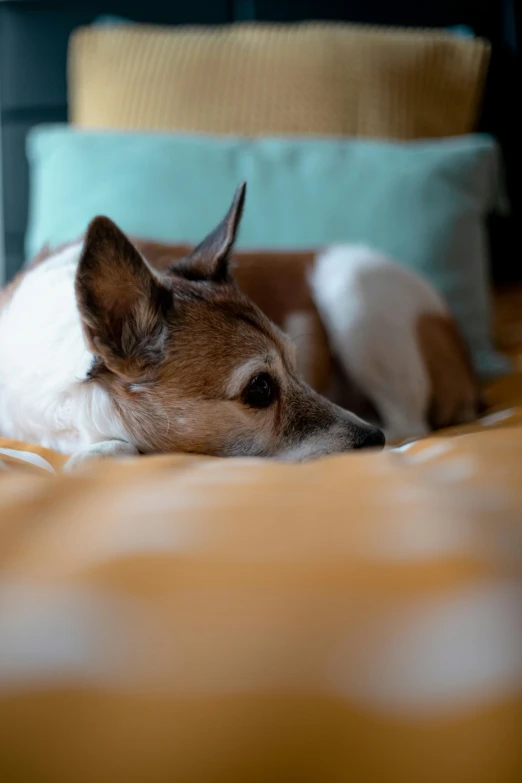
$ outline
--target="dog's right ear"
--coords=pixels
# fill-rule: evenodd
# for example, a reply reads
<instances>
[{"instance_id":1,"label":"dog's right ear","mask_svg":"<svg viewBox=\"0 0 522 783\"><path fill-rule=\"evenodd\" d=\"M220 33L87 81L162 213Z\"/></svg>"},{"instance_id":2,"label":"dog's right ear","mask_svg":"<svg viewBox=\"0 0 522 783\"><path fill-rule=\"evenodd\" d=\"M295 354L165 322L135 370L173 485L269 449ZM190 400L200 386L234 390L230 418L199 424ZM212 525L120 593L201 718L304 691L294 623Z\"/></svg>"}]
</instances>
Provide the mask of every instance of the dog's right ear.
<instances>
[{"instance_id":1,"label":"dog's right ear","mask_svg":"<svg viewBox=\"0 0 522 783\"><path fill-rule=\"evenodd\" d=\"M77 302L88 346L94 355L100 358L108 368L126 380L136 382L145 379L163 355L166 326L165 315L172 298L168 290L160 281L125 234L107 217L97 217L89 224L77 271L75 285Z\"/></svg>"}]
</instances>

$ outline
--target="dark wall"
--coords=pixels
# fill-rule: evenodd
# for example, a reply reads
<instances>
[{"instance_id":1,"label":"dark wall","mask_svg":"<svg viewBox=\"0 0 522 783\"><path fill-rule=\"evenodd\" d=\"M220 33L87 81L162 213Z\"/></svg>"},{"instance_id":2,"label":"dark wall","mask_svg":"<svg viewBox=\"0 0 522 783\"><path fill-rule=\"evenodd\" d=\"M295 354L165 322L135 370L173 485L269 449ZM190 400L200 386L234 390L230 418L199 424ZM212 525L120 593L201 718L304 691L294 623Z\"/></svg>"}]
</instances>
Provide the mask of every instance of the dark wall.
<instances>
[{"instance_id":1,"label":"dark wall","mask_svg":"<svg viewBox=\"0 0 522 783\"><path fill-rule=\"evenodd\" d=\"M437 0L347 0L211 0L199 0L131 2L101 0L88 2L6 1L0 0L0 121L2 145L3 205L7 275L11 276L23 263L23 240L27 219L28 173L25 155L25 138L29 128L38 123L65 121L67 116L66 91L66 55L69 35L77 26L89 24L100 14L120 15L141 22L172 24L219 24L238 20L293 21L305 19L338 19L350 21L412 26L444 26L465 23L494 42L494 53L490 82L481 128L497 134L501 139L510 163L508 173L513 198L518 204L518 174L520 126L514 119L513 99L520 86L514 63L516 40L515 0ZM514 265L497 262L496 267L499 277L510 275ZM504 239L506 230L503 224L495 232Z\"/></svg>"}]
</instances>

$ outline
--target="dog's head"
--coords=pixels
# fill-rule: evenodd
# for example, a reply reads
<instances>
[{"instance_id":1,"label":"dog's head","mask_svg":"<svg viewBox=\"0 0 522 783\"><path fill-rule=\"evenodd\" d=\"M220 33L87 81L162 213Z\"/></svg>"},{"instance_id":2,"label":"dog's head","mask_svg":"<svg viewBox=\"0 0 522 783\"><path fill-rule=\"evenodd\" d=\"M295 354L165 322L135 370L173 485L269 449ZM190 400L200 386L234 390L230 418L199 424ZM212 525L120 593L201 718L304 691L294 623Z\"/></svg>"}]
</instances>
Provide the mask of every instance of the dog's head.
<instances>
[{"instance_id":1,"label":"dog's head","mask_svg":"<svg viewBox=\"0 0 522 783\"><path fill-rule=\"evenodd\" d=\"M89 381L100 383L109 391L137 448L145 452L183 451L223 456L252 455L300 459L369 446L382 446L384 439L379 431L315 393L296 373L293 347L283 333L233 284L229 260L242 212L246 188L240 187L225 218L209 236L187 256L160 273L152 268L118 227L105 217L94 218L87 231L76 277L76 296L86 338L95 359Z\"/></svg>"}]
</instances>

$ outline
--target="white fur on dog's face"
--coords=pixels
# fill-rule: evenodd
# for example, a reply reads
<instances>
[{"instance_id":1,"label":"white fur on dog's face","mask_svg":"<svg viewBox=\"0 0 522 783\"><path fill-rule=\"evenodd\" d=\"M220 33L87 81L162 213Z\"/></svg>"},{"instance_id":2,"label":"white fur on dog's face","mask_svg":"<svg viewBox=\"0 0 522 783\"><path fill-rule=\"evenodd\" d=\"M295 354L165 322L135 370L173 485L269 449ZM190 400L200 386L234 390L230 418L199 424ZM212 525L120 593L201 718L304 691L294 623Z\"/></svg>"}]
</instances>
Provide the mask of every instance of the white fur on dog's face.
<instances>
[{"instance_id":1,"label":"white fur on dog's face","mask_svg":"<svg viewBox=\"0 0 522 783\"><path fill-rule=\"evenodd\" d=\"M372 445L383 446L381 432L315 393L297 374L293 348L287 339L233 283L227 262L241 215L245 189L239 191L226 218L192 254L173 265L164 275L153 271L119 229L106 218L96 218L88 229L76 279L76 296L87 342L95 358L88 382L100 385L108 392L136 446L144 452L184 451L222 456L244 455L301 459Z\"/></svg>"}]
</instances>

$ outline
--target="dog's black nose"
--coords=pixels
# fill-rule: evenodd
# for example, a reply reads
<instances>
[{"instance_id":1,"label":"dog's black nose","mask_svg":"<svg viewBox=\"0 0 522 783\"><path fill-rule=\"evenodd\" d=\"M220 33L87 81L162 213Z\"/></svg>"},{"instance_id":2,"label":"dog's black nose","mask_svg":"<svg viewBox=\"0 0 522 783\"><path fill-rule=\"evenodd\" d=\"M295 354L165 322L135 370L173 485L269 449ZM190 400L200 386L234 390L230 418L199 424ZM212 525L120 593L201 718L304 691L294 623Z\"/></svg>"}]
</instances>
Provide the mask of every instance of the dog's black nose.
<instances>
[{"instance_id":1,"label":"dog's black nose","mask_svg":"<svg viewBox=\"0 0 522 783\"><path fill-rule=\"evenodd\" d=\"M383 448L385 444L385 437L382 431L373 427L366 430L362 433L354 447L355 449L368 448Z\"/></svg>"}]
</instances>

